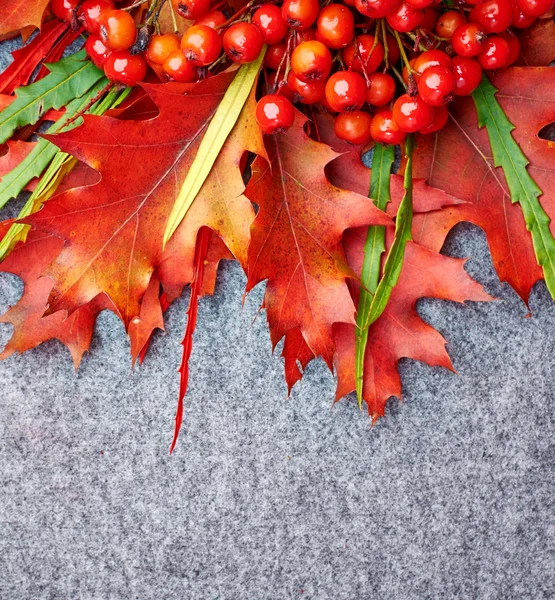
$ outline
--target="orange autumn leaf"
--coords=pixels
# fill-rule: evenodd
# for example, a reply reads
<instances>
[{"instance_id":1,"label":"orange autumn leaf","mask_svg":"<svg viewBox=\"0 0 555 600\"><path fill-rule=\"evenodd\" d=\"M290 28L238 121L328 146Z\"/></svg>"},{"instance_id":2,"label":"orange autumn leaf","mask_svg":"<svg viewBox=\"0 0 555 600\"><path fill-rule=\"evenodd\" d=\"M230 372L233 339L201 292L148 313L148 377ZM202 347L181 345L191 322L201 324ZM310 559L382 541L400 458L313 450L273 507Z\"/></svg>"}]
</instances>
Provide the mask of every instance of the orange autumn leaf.
<instances>
[{"instance_id":1,"label":"orange autumn leaf","mask_svg":"<svg viewBox=\"0 0 555 600\"><path fill-rule=\"evenodd\" d=\"M0 35L2 35L26 29L30 26L40 28L45 11L49 3L49 0L3 0L0 3Z\"/></svg>"}]
</instances>

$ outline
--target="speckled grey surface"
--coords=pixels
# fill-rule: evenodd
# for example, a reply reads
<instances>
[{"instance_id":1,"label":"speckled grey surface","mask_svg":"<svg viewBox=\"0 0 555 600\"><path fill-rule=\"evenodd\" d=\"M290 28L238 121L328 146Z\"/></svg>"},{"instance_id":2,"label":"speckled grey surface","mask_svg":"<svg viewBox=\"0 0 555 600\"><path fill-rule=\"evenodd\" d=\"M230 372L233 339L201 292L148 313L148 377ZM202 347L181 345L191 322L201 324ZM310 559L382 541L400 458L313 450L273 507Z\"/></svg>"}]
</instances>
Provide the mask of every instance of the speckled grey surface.
<instances>
[{"instance_id":1,"label":"speckled grey surface","mask_svg":"<svg viewBox=\"0 0 555 600\"><path fill-rule=\"evenodd\" d=\"M92 349L76 376L66 349L54 342L0 364L0 600L164 600L171 599L280 600L292 598L321 600L504 599L555 599L554 438L555 307L541 283L532 294L530 319L522 302L495 276L482 232L464 224L448 239L448 254L473 257L466 267L499 302L464 306L438 301L422 301L420 314L446 336L458 375L405 360L401 366L406 404L390 401L386 417L373 430L352 401L330 410L334 382L322 363L311 364L301 385L288 400L278 357L273 357L263 317L250 326L263 292L257 289L241 309L244 278L236 266L227 265L220 274L215 298L202 299L192 362L192 377L181 440L174 456L167 456L178 384L176 376L187 299L170 308L166 335L157 336L145 366L131 374L127 343L121 326L113 315L102 314ZM22 288L15 276L0 275L0 312L16 301ZM9 339L10 327L0 326L0 346Z\"/></svg>"}]
</instances>

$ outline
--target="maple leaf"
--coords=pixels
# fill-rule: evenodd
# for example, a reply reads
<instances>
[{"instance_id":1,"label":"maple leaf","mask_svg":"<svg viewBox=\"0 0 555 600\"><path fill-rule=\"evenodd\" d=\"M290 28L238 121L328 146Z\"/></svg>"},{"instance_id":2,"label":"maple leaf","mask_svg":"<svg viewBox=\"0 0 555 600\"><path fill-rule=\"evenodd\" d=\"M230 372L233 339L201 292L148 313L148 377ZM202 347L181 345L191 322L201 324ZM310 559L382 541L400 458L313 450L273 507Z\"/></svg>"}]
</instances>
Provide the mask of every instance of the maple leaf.
<instances>
[{"instance_id":1,"label":"maple leaf","mask_svg":"<svg viewBox=\"0 0 555 600\"><path fill-rule=\"evenodd\" d=\"M21 30L29 26L41 27L42 19L50 0L3 0L0 4L0 35L2 35Z\"/></svg>"},{"instance_id":2,"label":"maple leaf","mask_svg":"<svg viewBox=\"0 0 555 600\"><path fill-rule=\"evenodd\" d=\"M463 266L465 261L440 255L412 242L408 242L401 274L383 314L370 327L365 357L363 397L373 422L384 414L386 402L392 396L401 397L401 382L397 367L400 358L410 358L424 362L431 366L440 366L454 370L445 348L446 341L436 330L421 319L416 310L417 299L425 297L462 302L467 300L484 301L493 299L465 272ZM336 346L335 365L338 380L336 395L336 401L355 390L355 326L337 323L334 328ZM344 242L349 263L358 274L362 266L364 244L367 233L366 227L348 231Z\"/></svg>"},{"instance_id":3,"label":"maple leaf","mask_svg":"<svg viewBox=\"0 0 555 600\"><path fill-rule=\"evenodd\" d=\"M494 265L501 280L508 282L526 302L532 287L542 276L520 206L512 203L503 170L494 166L487 131L478 127L476 113L469 97L455 101L450 110L451 118L444 130L434 136L418 138L418 150L415 154L415 176L426 178L429 184L467 202L447 210L415 217L414 240L430 248L439 250L449 229L459 221L469 221L481 227L486 233ZM555 70L548 68L517 67L503 70L492 77L492 82L498 90L497 99L511 122L516 126L513 136L530 162L527 170L542 191L549 192L555 187L555 150L552 143L538 137L538 131L555 119ZM538 200L549 216L555 216L552 196L545 192ZM523 95L523 90L534 90L529 94Z\"/></svg>"},{"instance_id":4,"label":"maple leaf","mask_svg":"<svg viewBox=\"0 0 555 600\"><path fill-rule=\"evenodd\" d=\"M252 175L245 194L260 208L252 227L249 250L247 292L264 279L268 279L264 302L274 346L289 330L298 328L313 353L323 357L331 368L333 354L332 324L336 322L354 323L354 307L345 281L353 274L346 262L340 239L346 229L364 224L390 224L390 220L365 197L353 192L339 189L330 183L324 172L325 166L339 155L328 146L311 140L304 131L306 119L298 113L294 125L280 136L268 136L266 145L269 161L257 156L252 166Z\"/></svg>"},{"instance_id":5,"label":"maple leaf","mask_svg":"<svg viewBox=\"0 0 555 600\"><path fill-rule=\"evenodd\" d=\"M120 120L109 117L85 117L84 124L70 132L47 137L65 151L101 173L101 180L94 186L70 190L51 199L40 212L28 218L26 222L48 233L61 237L66 243L59 257L46 271L55 281L50 300L50 312L62 309L71 311L105 291L111 299L126 328L132 318L140 314L140 301L149 284L154 269L163 258L162 239L167 217L192 161L206 125L214 113L233 75L226 72L195 85L185 84L144 85L160 112L154 119L143 121Z\"/></svg>"}]
</instances>

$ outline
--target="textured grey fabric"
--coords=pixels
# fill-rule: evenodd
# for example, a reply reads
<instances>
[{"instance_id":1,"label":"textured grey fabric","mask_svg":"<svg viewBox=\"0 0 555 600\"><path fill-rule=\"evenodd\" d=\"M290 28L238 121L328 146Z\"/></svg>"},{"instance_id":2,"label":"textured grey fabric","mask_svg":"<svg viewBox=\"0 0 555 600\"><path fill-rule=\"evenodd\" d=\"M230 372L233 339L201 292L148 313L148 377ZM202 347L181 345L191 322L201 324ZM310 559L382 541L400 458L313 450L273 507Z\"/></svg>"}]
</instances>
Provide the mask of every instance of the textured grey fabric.
<instances>
[{"instance_id":1,"label":"textured grey fabric","mask_svg":"<svg viewBox=\"0 0 555 600\"><path fill-rule=\"evenodd\" d=\"M76 375L67 350L54 341L0 364L0 600L315 599L319 600L506 599L555 599L555 532L553 484L555 306L542 283L532 293L532 317L512 291L497 281L482 232L463 224L450 237L446 251L454 256L472 256L466 267L499 302L463 305L426 300L419 303L422 316L445 335L458 375L410 361L401 364L406 405L390 400L386 417L373 429L352 400L331 408L334 382L322 362L311 363L302 383L287 400L280 359L272 355L264 316L252 323L263 293L257 288L241 309L244 278L237 266L228 264L220 272L216 297L202 300L191 365L192 375L181 438L175 455L168 456L178 384L179 342L185 323L186 297L169 310L166 335L157 335L145 366L132 373L124 331L114 315L102 313L91 352ZM3 273L0 277L0 312L18 300L22 288L17 278ZM10 326L0 326L0 347L9 339Z\"/></svg>"}]
</instances>

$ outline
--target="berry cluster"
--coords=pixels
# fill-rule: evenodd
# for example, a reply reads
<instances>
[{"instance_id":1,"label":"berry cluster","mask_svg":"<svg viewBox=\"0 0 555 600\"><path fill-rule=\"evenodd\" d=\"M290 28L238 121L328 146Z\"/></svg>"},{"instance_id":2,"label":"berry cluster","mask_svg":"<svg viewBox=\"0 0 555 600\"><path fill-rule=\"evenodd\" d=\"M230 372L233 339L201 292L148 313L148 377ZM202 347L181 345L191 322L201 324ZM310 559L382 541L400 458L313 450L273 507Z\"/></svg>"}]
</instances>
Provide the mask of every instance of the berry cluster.
<instances>
[{"instance_id":1,"label":"berry cluster","mask_svg":"<svg viewBox=\"0 0 555 600\"><path fill-rule=\"evenodd\" d=\"M256 60L265 43L268 47L264 59L265 93L257 104L256 118L265 134L280 132L293 124L295 113L293 104L318 105L335 116L335 132L338 137L354 144L364 144L371 140L395 144L401 143L409 132L432 133L441 129L448 120L447 105L455 96L470 95L480 83L483 71L503 68L515 62L520 53L520 42L513 30L530 27L538 17L553 9L555 0L461 0L443 7L442 0L345 0L327 3L316 0L252 0L235 14L221 1L213 6L210 0L171 0L174 12L193 22L180 39L172 33L156 34L153 29L164 0L152 3L145 24L138 28L128 9L115 9L114 0L52 0L52 8L57 17L82 25L89 34L85 47L93 62L103 69L110 80L132 86L145 78L148 64L168 79L183 82L195 82L225 67L229 61L241 64Z\"/></svg>"}]
</instances>

